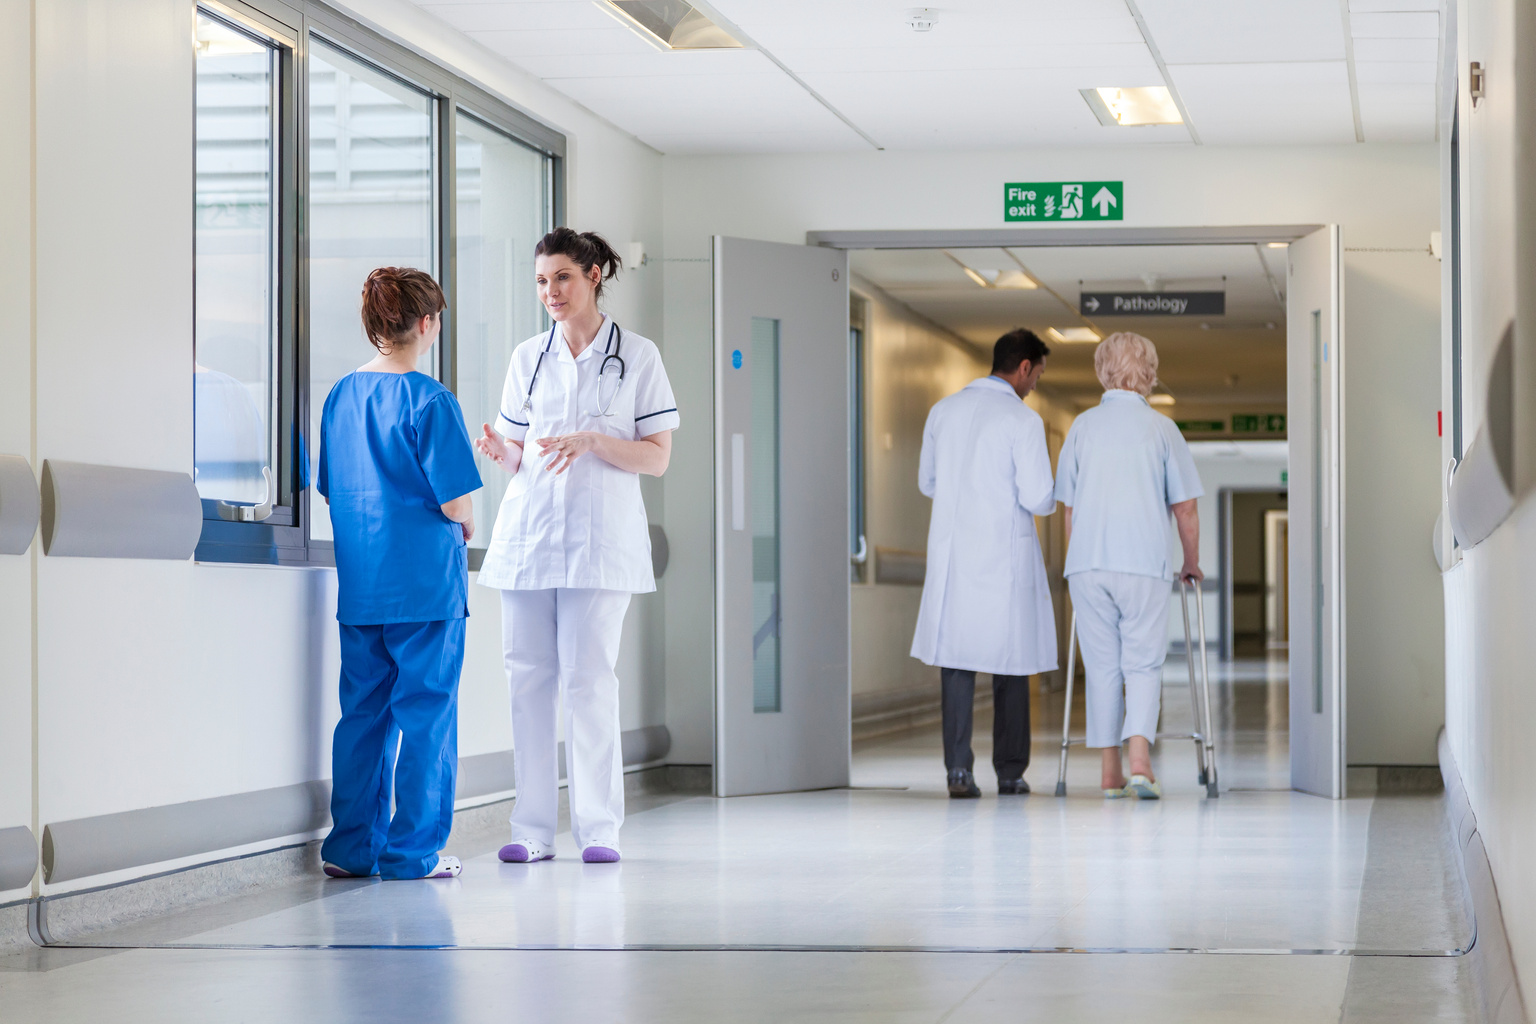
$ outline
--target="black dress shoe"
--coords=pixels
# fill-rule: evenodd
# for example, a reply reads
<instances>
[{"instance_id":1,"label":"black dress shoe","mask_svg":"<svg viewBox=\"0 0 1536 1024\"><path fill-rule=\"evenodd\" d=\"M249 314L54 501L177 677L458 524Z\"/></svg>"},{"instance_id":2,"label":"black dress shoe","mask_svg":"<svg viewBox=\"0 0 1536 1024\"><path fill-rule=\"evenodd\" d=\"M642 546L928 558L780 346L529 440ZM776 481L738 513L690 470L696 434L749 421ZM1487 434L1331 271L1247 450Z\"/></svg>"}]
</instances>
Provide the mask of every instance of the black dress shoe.
<instances>
[{"instance_id":1,"label":"black dress shoe","mask_svg":"<svg viewBox=\"0 0 1536 1024\"><path fill-rule=\"evenodd\" d=\"M951 799L974 799L981 797L981 791L975 782L972 772L958 768L948 772L948 791Z\"/></svg>"},{"instance_id":2,"label":"black dress shoe","mask_svg":"<svg viewBox=\"0 0 1536 1024\"><path fill-rule=\"evenodd\" d=\"M1023 778L1018 779L998 781L998 795L1028 795L1031 791L1029 785Z\"/></svg>"}]
</instances>

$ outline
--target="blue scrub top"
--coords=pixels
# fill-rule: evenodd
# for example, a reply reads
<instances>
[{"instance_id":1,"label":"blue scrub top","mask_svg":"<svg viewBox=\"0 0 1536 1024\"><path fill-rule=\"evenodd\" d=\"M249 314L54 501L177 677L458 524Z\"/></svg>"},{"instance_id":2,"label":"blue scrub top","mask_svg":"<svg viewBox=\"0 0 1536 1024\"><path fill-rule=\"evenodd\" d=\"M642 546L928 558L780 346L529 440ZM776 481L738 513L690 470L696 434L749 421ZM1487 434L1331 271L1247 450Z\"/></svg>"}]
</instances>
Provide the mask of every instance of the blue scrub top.
<instances>
[{"instance_id":1,"label":"blue scrub top","mask_svg":"<svg viewBox=\"0 0 1536 1024\"><path fill-rule=\"evenodd\" d=\"M1073 423L1059 455L1055 498L1072 509L1072 529L1063 573L1068 576L1091 569L1173 579L1174 567L1170 562L1170 506L1204 494L1191 451L1173 420L1151 409L1145 397L1133 391L1106 390L1099 406L1081 413Z\"/></svg>"},{"instance_id":2,"label":"blue scrub top","mask_svg":"<svg viewBox=\"0 0 1536 1024\"><path fill-rule=\"evenodd\" d=\"M355 371L338 381L326 399L322 418L317 487L329 500L338 577L338 620L348 626L467 618L467 552L461 526L444 516L439 506L483 486L459 405L450 390L424 374Z\"/></svg>"}]
</instances>

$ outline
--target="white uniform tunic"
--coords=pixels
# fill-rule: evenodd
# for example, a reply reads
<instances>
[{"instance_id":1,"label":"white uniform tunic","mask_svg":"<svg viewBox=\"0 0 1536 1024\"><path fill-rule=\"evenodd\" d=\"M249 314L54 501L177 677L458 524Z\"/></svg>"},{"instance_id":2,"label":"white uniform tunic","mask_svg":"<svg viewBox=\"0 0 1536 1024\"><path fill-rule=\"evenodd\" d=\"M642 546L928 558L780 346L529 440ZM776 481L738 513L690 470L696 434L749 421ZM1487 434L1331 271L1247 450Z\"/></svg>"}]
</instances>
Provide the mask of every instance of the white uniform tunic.
<instances>
[{"instance_id":1,"label":"white uniform tunic","mask_svg":"<svg viewBox=\"0 0 1536 1024\"><path fill-rule=\"evenodd\" d=\"M1042 418L1021 401L1008 382L989 376L940 401L930 412L925 427L919 471L919 489L933 500L927 555L927 571L911 655L929 665L1018 676L1053 670L1057 667L1056 634L1051 600L1033 516L1048 514L1056 507Z\"/></svg>"},{"instance_id":2,"label":"white uniform tunic","mask_svg":"<svg viewBox=\"0 0 1536 1024\"><path fill-rule=\"evenodd\" d=\"M612 321L606 316L592 344L574 359L559 327L519 344L511 359L495 429L506 438L526 444L521 464L506 490L479 577L480 584L504 590L578 588L643 593L655 591L647 520L637 475L616 468L590 453L578 457L564 473L547 472L536 439L581 431L596 431L630 441L677 428L680 422L673 394L655 343L628 330L611 339ZM597 379L606 353L616 349L626 365L625 377L610 408L611 416L597 415Z\"/></svg>"}]
</instances>

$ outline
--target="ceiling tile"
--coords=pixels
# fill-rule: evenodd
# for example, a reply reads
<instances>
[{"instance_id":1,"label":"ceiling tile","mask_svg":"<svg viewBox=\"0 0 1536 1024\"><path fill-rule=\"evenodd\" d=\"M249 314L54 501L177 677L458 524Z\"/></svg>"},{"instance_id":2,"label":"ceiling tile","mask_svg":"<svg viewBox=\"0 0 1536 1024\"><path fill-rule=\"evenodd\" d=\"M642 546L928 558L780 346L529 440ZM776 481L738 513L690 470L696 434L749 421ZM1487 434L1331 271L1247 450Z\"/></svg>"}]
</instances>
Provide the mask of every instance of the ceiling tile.
<instances>
[{"instance_id":1,"label":"ceiling tile","mask_svg":"<svg viewBox=\"0 0 1536 1024\"><path fill-rule=\"evenodd\" d=\"M1321 143L1348 143L1356 139L1346 63L1332 62L1261 64L1187 65L1169 69L1201 140L1209 143L1270 144L1281 142Z\"/></svg>"},{"instance_id":2,"label":"ceiling tile","mask_svg":"<svg viewBox=\"0 0 1536 1024\"><path fill-rule=\"evenodd\" d=\"M1438 79L1438 65L1431 62L1364 62L1356 61L1357 82L1361 84L1398 84L1409 83L1433 86ZM1432 105L1433 93L1431 88L1429 95Z\"/></svg>"},{"instance_id":3,"label":"ceiling tile","mask_svg":"<svg viewBox=\"0 0 1536 1024\"><path fill-rule=\"evenodd\" d=\"M558 30L613 29L617 24L615 20L591 3L571 3L552 0L533 0L533 2L515 2L443 3L428 7L430 11L462 31L491 30Z\"/></svg>"},{"instance_id":4,"label":"ceiling tile","mask_svg":"<svg viewBox=\"0 0 1536 1024\"><path fill-rule=\"evenodd\" d=\"M1156 46L1167 64L1344 60L1343 15L1336 0L1205 0L1140 0L1139 6Z\"/></svg>"},{"instance_id":5,"label":"ceiling tile","mask_svg":"<svg viewBox=\"0 0 1536 1024\"><path fill-rule=\"evenodd\" d=\"M1357 12L1432 11L1439 12L1441 0L1349 0L1349 9L1352 16Z\"/></svg>"},{"instance_id":6,"label":"ceiling tile","mask_svg":"<svg viewBox=\"0 0 1536 1024\"><path fill-rule=\"evenodd\" d=\"M1356 62L1371 61L1416 61L1437 62L1439 58L1439 39L1377 38L1355 38L1354 43L1354 54Z\"/></svg>"},{"instance_id":7,"label":"ceiling tile","mask_svg":"<svg viewBox=\"0 0 1536 1024\"><path fill-rule=\"evenodd\" d=\"M1355 39L1371 38L1394 39L1439 39L1439 14L1434 12L1399 12L1395 13L1370 13L1352 14L1350 21L1351 33Z\"/></svg>"}]
</instances>

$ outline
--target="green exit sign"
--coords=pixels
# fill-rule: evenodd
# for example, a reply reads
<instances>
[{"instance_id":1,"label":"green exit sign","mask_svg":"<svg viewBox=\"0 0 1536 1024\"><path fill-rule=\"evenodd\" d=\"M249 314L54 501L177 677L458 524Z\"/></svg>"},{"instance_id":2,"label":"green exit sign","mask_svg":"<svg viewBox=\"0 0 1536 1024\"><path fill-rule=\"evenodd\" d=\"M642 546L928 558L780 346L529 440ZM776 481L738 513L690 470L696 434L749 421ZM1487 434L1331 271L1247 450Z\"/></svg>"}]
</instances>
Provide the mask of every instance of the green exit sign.
<instances>
[{"instance_id":1,"label":"green exit sign","mask_svg":"<svg viewBox=\"0 0 1536 1024\"><path fill-rule=\"evenodd\" d=\"M1079 181L1075 182L1025 182L1005 184L1004 216L1006 222L1055 221L1095 221L1123 219L1123 181Z\"/></svg>"},{"instance_id":2,"label":"green exit sign","mask_svg":"<svg viewBox=\"0 0 1536 1024\"><path fill-rule=\"evenodd\" d=\"M1232 418L1232 430L1233 434L1282 433L1286 432L1286 418L1284 414L1234 414Z\"/></svg>"},{"instance_id":3,"label":"green exit sign","mask_svg":"<svg viewBox=\"0 0 1536 1024\"><path fill-rule=\"evenodd\" d=\"M1182 433L1224 433L1226 427L1225 422L1221 420L1178 420L1175 425Z\"/></svg>"}]
</instances>

